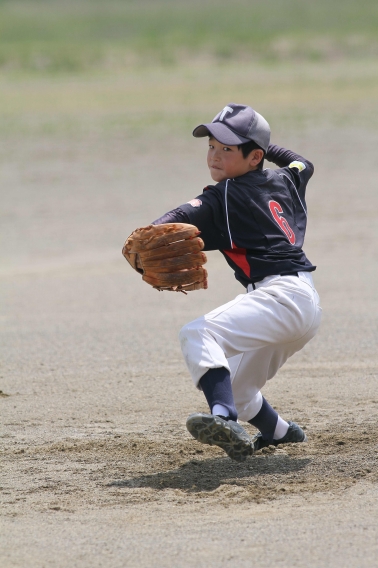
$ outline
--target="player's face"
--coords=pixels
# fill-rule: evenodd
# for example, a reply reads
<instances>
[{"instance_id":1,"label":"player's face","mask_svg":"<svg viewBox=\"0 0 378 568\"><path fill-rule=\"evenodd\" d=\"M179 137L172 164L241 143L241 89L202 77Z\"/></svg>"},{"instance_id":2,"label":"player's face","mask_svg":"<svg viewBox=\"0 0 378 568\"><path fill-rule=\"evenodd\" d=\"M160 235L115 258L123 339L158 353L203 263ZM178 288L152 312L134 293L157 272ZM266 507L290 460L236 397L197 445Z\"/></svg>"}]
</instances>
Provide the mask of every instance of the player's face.
<instances>
[{"instance_id":1,"label":"player's face","mask_svg":"<svg viewBox=\"0 0 378 568\"><path fill-rule=\"evenodd\" d=\"M207 157L207 162L212 179L217 182L227 179L237 177L255 169L251 164L251 155L253 152L245 159L241 150L236 146L226 146L218 141L214 137L209 137L209 147Z\"/></svg>"}]
</instances>

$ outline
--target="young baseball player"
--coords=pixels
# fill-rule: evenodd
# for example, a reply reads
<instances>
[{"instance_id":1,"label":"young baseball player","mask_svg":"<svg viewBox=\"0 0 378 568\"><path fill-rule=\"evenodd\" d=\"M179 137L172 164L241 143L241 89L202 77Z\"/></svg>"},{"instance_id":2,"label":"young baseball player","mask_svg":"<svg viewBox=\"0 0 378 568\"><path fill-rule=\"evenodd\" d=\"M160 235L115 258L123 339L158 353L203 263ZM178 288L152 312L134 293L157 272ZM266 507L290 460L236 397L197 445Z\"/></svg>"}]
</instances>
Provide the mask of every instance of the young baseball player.
<instances>
[{"instance_id":1,"label":"young baseball player","mask_svg":"<svg viewBox=\"0 0 378 568\"><path fill-rule=\"evenodd\" d=\"M157 219L154 224L177 222L192 224L199 228L206 250L220 250L246 292L183 327L180 333L182 351L195 386L203 391L210 409L210 414L194 413L187 420L188 431L201 442L222 447L233 460L242 461L255 450L270 445L307 441L306 435L296 423L284 420L269 404L261 393L262 386L274 376L285 361L314 337L320 324L321 310L311 274L315 269L302 250L306 227L307 213L305 198L306 186L314 171L311 162L289 150L270 144L270 128L266 120L249 106L230 103L210 123L198 125L193 132L194 137L209 137L207 162L214 185L207 186L202 194ZM237 419L249 422L260 431L252 441ZM278 169L263 169L264 157L276 164Z\"/></svg>"}]
</instances>

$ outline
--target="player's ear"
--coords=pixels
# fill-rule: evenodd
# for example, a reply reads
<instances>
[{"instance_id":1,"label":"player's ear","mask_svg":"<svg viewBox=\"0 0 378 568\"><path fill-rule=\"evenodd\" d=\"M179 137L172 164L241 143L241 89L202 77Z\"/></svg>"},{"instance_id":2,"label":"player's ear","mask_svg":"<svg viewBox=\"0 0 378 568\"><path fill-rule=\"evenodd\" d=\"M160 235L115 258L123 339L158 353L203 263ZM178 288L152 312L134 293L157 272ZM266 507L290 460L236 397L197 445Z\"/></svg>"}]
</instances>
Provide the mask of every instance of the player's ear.
<instances>
[{"instance_id":1,"label":"player's ear","mask_svg":"<svg viewBox=\"0 0 378 568\"><path fill-rule=\"evenodd\" d=\"M254 149L249 155L249 166L251 167L255 167L260 163L264 156L264 153L262 149Z\"/></svg>"}]
</instances>

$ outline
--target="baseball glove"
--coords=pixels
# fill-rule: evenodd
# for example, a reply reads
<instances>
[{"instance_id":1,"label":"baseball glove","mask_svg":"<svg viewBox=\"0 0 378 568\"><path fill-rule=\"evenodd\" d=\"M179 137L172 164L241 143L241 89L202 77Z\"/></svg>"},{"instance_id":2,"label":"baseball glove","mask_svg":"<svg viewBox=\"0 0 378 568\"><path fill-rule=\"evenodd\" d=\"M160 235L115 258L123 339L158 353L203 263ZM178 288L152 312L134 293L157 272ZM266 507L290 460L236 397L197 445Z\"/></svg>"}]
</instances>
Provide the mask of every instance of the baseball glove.
<instances>
[{"instance_id":1,"label":"baseball glove","mask_svg":"<svg viewBox=\"0 0 378 568\"><path fill-rule=\"evenodd\" d=\"M142 274L142 279L159 291L167 290L185 293L189 291L207 288L207 271L201 266L207 262L206 254L200 251L204 248L204 241L198 236L200 232L194 225L182 223L166 223L168 224L152 225L137 229L129 236L124 245L122 252L126 259L135 270Z\"/></svg>"}]
</instances>

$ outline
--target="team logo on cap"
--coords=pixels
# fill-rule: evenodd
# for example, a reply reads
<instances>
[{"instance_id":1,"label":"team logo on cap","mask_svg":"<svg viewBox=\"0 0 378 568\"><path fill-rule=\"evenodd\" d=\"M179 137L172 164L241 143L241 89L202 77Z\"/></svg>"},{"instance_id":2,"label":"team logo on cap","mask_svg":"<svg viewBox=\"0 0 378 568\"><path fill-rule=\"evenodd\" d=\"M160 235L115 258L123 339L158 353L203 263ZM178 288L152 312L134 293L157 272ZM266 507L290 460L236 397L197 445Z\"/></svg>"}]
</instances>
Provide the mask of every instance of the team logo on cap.
<instances>
[{"instance_id":1,"label":"team logo on cap","mask_svg":"<svg viewBox=\"0 0 378 568\"><path fill-rule=\"evenodd\" d=\"M187 202L189 204L193 207L200 207L202 205L202 201L201 200L196 198L197 199L193 199Z\"/></svg>"},{"instance_id":2,"label":"team logo on cap","mask_svg":"<svg viewBox=\"0 0 378 568\"><path fill-rule=\"evenodd\" d=\"M220 115L219 120L219 121L223 121L224 118L227 113L233 113L234 111L234 109L228 106L225 106Z\"/></svg>"}]
</instances>

